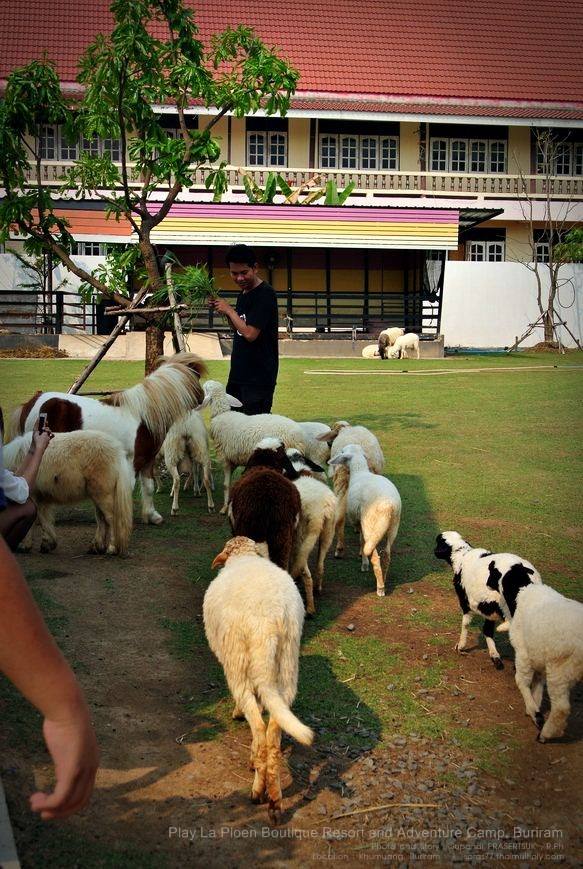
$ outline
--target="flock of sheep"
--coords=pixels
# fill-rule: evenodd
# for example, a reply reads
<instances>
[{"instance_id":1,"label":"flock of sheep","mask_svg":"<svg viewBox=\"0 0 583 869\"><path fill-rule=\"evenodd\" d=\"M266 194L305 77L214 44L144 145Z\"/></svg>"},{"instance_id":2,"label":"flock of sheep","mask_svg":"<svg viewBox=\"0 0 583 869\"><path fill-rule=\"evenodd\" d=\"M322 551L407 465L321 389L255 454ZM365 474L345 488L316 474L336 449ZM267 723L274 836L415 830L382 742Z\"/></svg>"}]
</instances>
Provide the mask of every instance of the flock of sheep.
<instances>
[{"instance_id":1,"label":"flock of sheep","mask_svg":"<svg viewBox=\"0 0 583 869\"><path fill-rule=\"evenodd\" d=\"M380 331L377 344L371 344L364 347L361 354L363 358L376 358L387 359L408 358L410 354L415 354L416 358L420 359L419 342L419 336L415 333L410 332L406 334L404 329L399 327L393 327Z\"/></svg>"},{"instance_id":2,"label":"flock of sheep","mask_svg":"<svg viewBox=\"0 0 583 869\"><path fill-rule=\"evenodd\" d=\"M314 584L309 562L314 554L315 592L322 592L325 560L336 535L335 557L343 556L346 518L360 529L361 570L373 568L377 595L383 596L392 550L400 525L401 499L396 486L383 475L384 456L376 435L365 427L339 421L330 426L320 422L299 422L273 413L249 417L237 411L241 404L216 380L199 384L206 367L191 353L168 358L140 384L102 401L59 393L38 394L13 414L12 429L23 432L3 447L6 465L14 471L30 444L31 432L41 411L48 413L48 424L57 433L46 451L35 488L43 552L56 547L53 506L91 498L95 504L97 528L93 546L96 552L126 554L132 526L132 492L137 474L141 479L143 521L158 524L162 519L153 504L157 454L162 454L172 481L172 515L178 512L182 476L189 475L196 492L205 486L209 511L214 508L209 436L200 411L207 406L210 413L210 436L224 471L224 502L220 512L227 515L233 531L212 566L222 568L205 593L203 612L208 643L221 663L235 704L233 716L246 718L252 731L253 800L267 801L270 818L276 822L281 810L281 729L302 743L310 745L314 734L290 711L296 692L304 613L315 614ZM494 629L507 630L515 651L516 682L543 741L563 735L568 717L570 688L583 676L583 606L546 586L534 566L518 556L473 548L455 532L444 532L438 536L434 554L452 565L454 586L462 611L462 631L456 648L463 651L472 614L482 615L487 650L497 669L503 666L494 641ZM545 723L541 710L545 679L552 708ZM232 475L237 466L246 469L234 484ZM305 594L305 607L295 581L301 579ZM266 727L262 714L265 708L270 717Z\"/></svg>"}]
</instances>

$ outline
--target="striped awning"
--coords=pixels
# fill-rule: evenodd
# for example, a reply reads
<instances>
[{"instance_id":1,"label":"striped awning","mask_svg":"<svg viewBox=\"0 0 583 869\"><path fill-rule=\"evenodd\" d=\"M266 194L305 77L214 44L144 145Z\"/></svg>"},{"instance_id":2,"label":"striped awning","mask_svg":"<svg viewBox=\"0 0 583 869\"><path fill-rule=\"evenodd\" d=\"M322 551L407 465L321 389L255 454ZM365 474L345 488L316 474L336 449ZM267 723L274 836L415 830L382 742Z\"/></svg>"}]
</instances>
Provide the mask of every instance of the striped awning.
<instances>
[{"instance_id":1,"label":"striped awning","mask_svg":"<svg viewBox=\"0 0 583 869\"><path fill-rule=\"evenodd\" d=\"M152 232L152 241L164 244L201 244L227 246L233 243L244 243L255 246L338 248L411 249L455 250L458 245L459 209L451 209L348 206L343 207L196 203L178 203L172 206L167 216Z\"/></svg>"}]
</instances>

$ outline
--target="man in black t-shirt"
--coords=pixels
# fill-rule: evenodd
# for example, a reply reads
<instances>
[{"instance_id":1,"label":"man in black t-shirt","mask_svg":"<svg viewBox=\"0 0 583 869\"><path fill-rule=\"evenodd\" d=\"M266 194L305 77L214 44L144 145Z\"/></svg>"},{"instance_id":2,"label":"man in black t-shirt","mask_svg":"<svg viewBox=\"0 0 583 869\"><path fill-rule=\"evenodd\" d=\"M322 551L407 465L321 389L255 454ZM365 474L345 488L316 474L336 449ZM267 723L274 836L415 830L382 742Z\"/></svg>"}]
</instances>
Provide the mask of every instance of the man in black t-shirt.
<instances>
[{"instance_id":1,"label":"man in black t-shirt","mask_svg":"<svg viewBox=\"0 0 583 869\"><path fill-rule=\"evenodd\" d=\"M227 252L226 262L232 277L240 289L235 308L221 298L209 301L209 306L227 317L234 331L230 373L227 385L227 392L240 400L243 405L241 412L250 415L270 412L278 373L278 316L277 301L274 289L258 276L258 266L253 250L246 245L233 245Z\"/></svg>"}]
</instances>

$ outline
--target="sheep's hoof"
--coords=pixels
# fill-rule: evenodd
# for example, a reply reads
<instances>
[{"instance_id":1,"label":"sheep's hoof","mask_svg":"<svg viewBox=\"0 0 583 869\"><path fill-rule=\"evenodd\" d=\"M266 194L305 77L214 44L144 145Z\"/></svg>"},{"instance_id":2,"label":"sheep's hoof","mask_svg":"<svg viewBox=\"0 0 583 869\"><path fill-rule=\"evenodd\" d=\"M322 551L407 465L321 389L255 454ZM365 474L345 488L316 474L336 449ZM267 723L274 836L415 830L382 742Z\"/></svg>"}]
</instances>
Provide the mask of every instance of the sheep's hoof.
<instances>
[{"instance_id":1,"label":"sheep's hoof","mask_svg":"<svg viewBox=\"0 0 583 869\"><path fill-rule=\"evenodd\" d=\"M315 609L311 609L313 610L306 610L306 618L311 619L313 619L315 615Z\"/></svg>"},{"instance_id":2,"label":"sheep's hoof","mask_svg":"<svg viewBox=\"0 0 583 869\"><path fill-rule=\"evenodd\" d=\"M542 735L542 731L537 734L536 741L538 742L542 744L543 744L546 742L546 738Z\"/></svg>"},{"instance_id":3,"label":"sheep's hoof","mask_svg":"<svg viewBox=\"0 0 583 869\"><path fill-rule=\"evenodd\" d=\"M178 515L179 509L177 508L172 508L171 511L171 516L173 516Z\"/></svg>"},{"instance_id":4,"label":"sheep's hoof","mask_svg":"<svg viewBox=\"0 0 583 869\"><path fill-rule=\"evenodd\" d=\"M544 715L539 710L535 715L535 716L534 720L536 725L539 730L542 730L543 727L545 722Z\"/></svg>"},{"instance_id":5,"label":"sheep's hoof","mask_svg":"<svg viewBox=\"0 0 583 869\"><path fill-rule=\"evenodd\" d=\"M208 506L208 513L210 514L214 514L215 510L215 508L213 504L212 506Z\"/></svg>"},{"instance_id":6,"label":"sheep's hoof","mask_svg":"<svg viewBox=\"0 0 583 869\"><path fill-rule=\"evenodd\" d=\"M384 597L386 593L384 588L381 589L377 588L376 592L377 596L382 597Z\"/></svg>"},{"instance_id":7,"label":"sheep's hoof","mask_svg":"<svg viewBox=\"0 0 583 869\"><path fill-rule=\"evenodd\" d=\"M279 824L281 817L281 801L275 801L269 800L268 814L269 818L272 824L275 825Z\"/></svg>"},{"instance_id":8,"label":"sheep's hoof","mask_svg":"<svg viewBox=\"0 0 583 869\"><path fill-rule=\"evenodd\" d=\"M460 652L464 651L465 647L466 646L462 646L458 643L456 643L455 647L454 647L456 652Z\"/></svg>"},{"instance_id":9,"label":"sheep's hoof","mask_svg":"<svg viewBox=\"0 0 583 869\"><path fill-rule=\"evenodd\" d=\"M233 710L232 715L232 719L235 720L243 720L246 718L245 717L242 711L237 707L236 706ZM252 764L251 769L254 769L254 766Z\"/></svg>"},{"instance_id":10,"label":"sheep's hoof","mask_svg":"<svg viewBox=\"0 0 583 869\"><path fill-rule=\"evenodd\" d=\"M148 515L148 520L147 520L149 524L157 525L161 525L164 521L162 516L155 511Z\"/></svg>"},{"instance_id":11,"label":"sheep's hoof","mask_svg":"<svg viewBox=\"0 0 583 869\"><path fill-rule=\"evenodd\" d=\"M227 505L225 505L220 509L219 514L221 515L225 515L227 512Z\"/></svg>"},{"instance_id":12,"label":"sheep's hoof","mask_svg":"<svg viewBox=\"0 0 583 869\"><path fill-rule=\"evenodd\" d=\"M504 665L501 659L499 658L492 658L492 662L497 670L502 670L504 669Z\"/></svg>"}]
</instances>

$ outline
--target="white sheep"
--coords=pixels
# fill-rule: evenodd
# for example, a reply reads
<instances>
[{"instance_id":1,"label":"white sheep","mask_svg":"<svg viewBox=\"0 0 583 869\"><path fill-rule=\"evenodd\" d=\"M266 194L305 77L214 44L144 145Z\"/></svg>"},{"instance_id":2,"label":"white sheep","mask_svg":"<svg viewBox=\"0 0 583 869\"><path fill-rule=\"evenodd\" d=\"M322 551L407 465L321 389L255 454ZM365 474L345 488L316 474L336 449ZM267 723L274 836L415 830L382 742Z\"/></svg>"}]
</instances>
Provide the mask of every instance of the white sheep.
<instances>
[{"instance_id":1,"label":"white sheep","mask_svg":"<svg viewBox=\"0 0 583 869\"><path fill-rule=\"evenodd\" d=\"M409 352L410 351L416 354L416 358L420 359L419 340L419 336L414 333L407 333L397 338L394 344L388 352L388 356L391 358L408 358Z\"/></svg>"},{"instance_id":2,"label":"white sheep","mask_svg":"<svg viewBox=\"0 0 583 869\"><path fill-rule=\"evenodd\" d=\"M281 808L281 728L302 744L309 745L313 740L313 732L289 710L297 691L300 642L304 618L304 608L301 597L291 576L267 559L267 546L245 537L235 537L227 542L213 562L213 567L225 565L205 592L203 607L204 626L209 646L222 665L229 688L235 702L233 717L246 717L252 732L251 761L255 774L252 790L253 801L260 802L267 793L270 819L277 821ZM262 706L268 710L270 717L267 729L262 717Z\"/></svg>"},{"instance_id":3,"label":"white sheep","mask_svg":"<svg viewBox=\"0 0 583 869\"><path fill-rule=\"evenodd\" d=\"M331 428L327 424L316 421L297 422L302 431L304 443L303 455L323 468L323 472L319 478L324 482L326 481L327 467L327 463L330 456L330 443L318 439L321 435L331 433Z\"/></svg>"},{"instance_id":4,"label":"white sheep","mask_svg":"<svg viewBox=\"0 0 583 869\"><path fill-rule=\"evenodd\" d=\"M90 497L95 506L97 527L93 547L95 552L122 555L126 553L132 529L133 515L132 494L135 478L123 446L112 436L97 430L78 430L73 432L57 433L49 444L43 456L31 494L38 507L37 519L42 532L41 551L48 552L56 549L57 543L53 505L75 504ZM4 462L7 468L14 471L20 466L31 445L32 431L14 439L3 447ZM26 550L32 547L32 528L20 547Z\"/></svg>"},{"instance_id":5,"label":"white sheep","mask_svg":"<svg viewBox=\"0 0 583 869\"><path fill-rule=\"evenodd\" d=\"M245 465L260 440L265 437L281 438L285 447L296 447L301 450L305 449L301 427L290 418L274 414L261 414L250 416L230 409L234 407L241 407L241 402L226 393L225 387L217 381L208 380L204 385L204 389L211 415L210 431L218 456L224 467L224 504L220 512L226 514L229 498L231 477L235 468Z\"/></svg>"},{"instance_id":6,"label":"white sheep","mask_svg":"<svg viewBox=\"0 0 583 869\"><path fill-rule=\"evenodd\" d=\"M360 526L361 555L362 559L361 568L363 572L368 570L370 557L375 575L377 596L385 596L385 580L391 560L391 549L398 532L401 514L401 499L398 491L392 482L382 475L370 473L363 447L357 444L349 444L343 448L342 452L331 458L329 463L333 466L347 465L350 473L347 500L347 514L349 519ZM376 548L384 540L380 558Z\"/></svg>"},{"instance_id":7,"label":"white sheep","mask_svg":"<svg viewBox=\"0 0 583 869\"><path fill-rule=\"evenodd\" d=\"M318 436L318 440L326 440L331 446L331 459L341 453L345 446L353 443L362 446L370 471L377 474L381 474L384 468L384 456L378 440L370 430L363 426L353 426L345 420L334 422L329 433ZM349 475L348 468L342 465L332 465L334 491L338 499L336 529L337 540L335 557L340 557L344 547L344 538L346 511L346 503Z\"/></svg>"},{"instance_id":8,"label":"white sheep","mask_svg":"<svg viewBox=\"0 0 583 869\"><path fill-rule=\"evenodd\" d=\"M201 466L203 483L207 496L207 506L210 513L215 508L212 493L212 474L208 435L199 409L190 412L173 424L165 438L162 448L166 467L173 481L171 493L172 501L171 515L177 515L179 507L179 495L181 474L187 474L192 481L194 494L199 494L199 485L198 470Z\"/></svg>"},{"instance_id":9,"label":"white sheep","mask_svg":"<svg viewBox=\"0 0 583 869\"><path fill-rule=\"evenodd\" d=\"M379 358L380 354L378 344L371 344L366 346L362 349L361 354L362 358L368 359L375 358Z\"/></svg>"},{"instance_id":10,"label":"white sheep","mask_svg":"<svg viewBox=\"0 0 583 869\"><path fill-rule=\"evenodd\" d=\"M380 331L378 338L378 348L379 354L383 359L387 359L387 348L393 345L397 338L405 334L405 329L397 327L393 327Z\"/></svg>"},{"instance_id":11,"label":"white sheep","mask_svg":"<svg viewBox=\"0 0 583 869\"><path fill-rule=\"evenodd\" d=\"M540 730L538 738L541 743L564 734L570 710L569 694L572 687L583 678L583 604L565 597L547 585L525 581L524 576L507 574L499 577L500 599L505 616L510 620L509 639L515 651L515 680L524 700L526 711ZM551 706L549 715L545 723L541 710L545 678Z\"/></svg>"},{"instance_id":12,"label":"white sheep","mask_svg":"<svg viewBox=\"0 0 583 869\"><path fill-rule=\"evenodd\" d=\"M525 583L541 583L541 576L531 563L516 555L508 553L493 553L486 549L473 547L456 531L446 531L437 535L434 553L437 558L447 561L454 571L453 584L462 612L462 621L460 637L455 647L456 651L462 651L466 648L468 629L474 613L484 617L483 632L489 655L496 669L503 669L503 664L494 641L494 630L496 622L500 621L496 631L507 631L509 626L502 611L499 589L499 579L507 575L521 580Z\"/></svg>"},{"instance_id":13,"label":"white sheep","mask_svg":"<svg viewBox=\"0 0 583 869\"><path fill-rule=\"evenodd\" d=\"M300 494L301 504L300 520L295 532L290 572L294 579L302 578L306 597L306 610L309 615L315 614L313 591L313 581L308 562L310 556L317 543L318 547L315 572L316 580L316 591L321 594L323 582L325 558L333 542L336 518L337 498L327 485L314 477L314 472L304 457L298 450L288 449L287 454L296 470L303 475L293 482Z\"/></svg>"}]
</instances>

